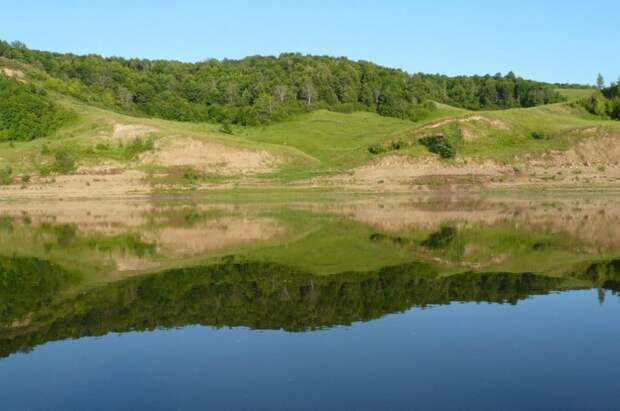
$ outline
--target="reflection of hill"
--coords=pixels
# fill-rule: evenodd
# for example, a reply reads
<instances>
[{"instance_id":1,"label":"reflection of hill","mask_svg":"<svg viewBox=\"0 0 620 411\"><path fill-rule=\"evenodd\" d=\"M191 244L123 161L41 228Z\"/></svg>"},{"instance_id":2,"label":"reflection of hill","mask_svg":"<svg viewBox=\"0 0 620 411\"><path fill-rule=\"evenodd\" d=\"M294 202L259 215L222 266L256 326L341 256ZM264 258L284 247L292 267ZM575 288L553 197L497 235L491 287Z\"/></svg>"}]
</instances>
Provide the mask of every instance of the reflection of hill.
<instances>
[{"instance_id":1,"label":"reflection of hill","mask_svg":"<svg viewBox=\"0 0 620 411\"><path fill-rule=\"evenodd\" d=\"M4 356L51 341L135 330L176 327L194 324L214 326L245 326L256 329L282 329L290 331L300 331L370 320L387 314L435 304L448 304L455 301L484 301L500 303L514 303L531 295L543 294L562 287L564 280L532 274L484 273L466 273L441 277L429 265L417 263L385 268L372 272L349 272L326 276L315 276L283 266L269 263L232 263L175 270L129 279L99 288L51 306L32 304L20 300L20 304L31 309L28 322L14 323L0 332L0 355ZM34 295L24 294L24 300L31 298L38 301Z\"/></svg>"},{"instance_id":2,"label":"reflection of hill","mask_svg":"<svg viewBox=\"0 0 620 411\"><path fill-rule=\"evenodd\" d=\"M491 226L506 222L513 222L525 226L538 227L550 233L566 235L592 247L617 248L620 244L620 231L616 228L620 222L620 201L615 197L590 198L580 199L576 197L560 198L554 197L551 202L544 199L533 200L508 198L488 199L465 199L444 197L432 198L423 198L418 200L395 198L371 199L342 202L334 202L326 205L304 204L303 208L318 212L327 212L347 217L391 234L414 229L426 229L435 231L447 223L486 226Z\"/></svg>"}]
</instances>

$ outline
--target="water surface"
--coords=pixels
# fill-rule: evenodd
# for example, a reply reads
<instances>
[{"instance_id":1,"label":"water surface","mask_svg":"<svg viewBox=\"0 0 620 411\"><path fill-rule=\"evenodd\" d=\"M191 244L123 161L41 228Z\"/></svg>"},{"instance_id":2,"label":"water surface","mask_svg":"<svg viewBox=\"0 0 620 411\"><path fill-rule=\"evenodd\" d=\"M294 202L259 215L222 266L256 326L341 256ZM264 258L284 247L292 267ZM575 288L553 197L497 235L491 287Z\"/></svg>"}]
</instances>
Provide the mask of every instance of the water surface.
<instances>
[{"instance_id":1,"label":"water surface","mask_svg":"<svg viewBox=\"0 0 620 411\"><path fill-rule=\"evenodd\" d=\"M615 394L620 388L619 304L620 278L620 209L617 198L577 196L562 198L506 198L388 197L252 201L174 199L106 202L0 203L0 397L4 409L318 409L439 409L615 409Z\"/></svg>"}]
</instances>

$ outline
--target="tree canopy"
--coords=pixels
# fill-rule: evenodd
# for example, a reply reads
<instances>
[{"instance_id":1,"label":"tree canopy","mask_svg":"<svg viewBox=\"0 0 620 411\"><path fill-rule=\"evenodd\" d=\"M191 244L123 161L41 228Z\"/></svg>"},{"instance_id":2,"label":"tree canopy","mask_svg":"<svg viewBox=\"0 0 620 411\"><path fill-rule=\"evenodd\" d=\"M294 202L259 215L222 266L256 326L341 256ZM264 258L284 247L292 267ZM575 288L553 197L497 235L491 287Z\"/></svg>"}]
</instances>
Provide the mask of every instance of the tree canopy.
<instances>
[{"instance_id":1,"label":"tree canopy","mask_svg":"<svg viewBox=\"0 0 620 411\"><path fill-rule=\"evenodd\" d=\"M511 73L506 75L464 76L451 77L437 74L410 74L401 70L382 67L366 61L354 61L341 57L313 56L290 53L274 56L253 56L238 60L208 60L196 63L111 57L107 58L96 55L81 56L30 50L0 41L0 56L26 63L47 73L46 87L75 96L83 100L123 111L174 120L227 122L246 125L267 123L281 120L294 113L321 108L343 111L368 110L387 116L418 120L434 109L433 101L470 109L496 109L534 106L563 100L552 85L523 79Z\"/></svg>"}]
</instances>

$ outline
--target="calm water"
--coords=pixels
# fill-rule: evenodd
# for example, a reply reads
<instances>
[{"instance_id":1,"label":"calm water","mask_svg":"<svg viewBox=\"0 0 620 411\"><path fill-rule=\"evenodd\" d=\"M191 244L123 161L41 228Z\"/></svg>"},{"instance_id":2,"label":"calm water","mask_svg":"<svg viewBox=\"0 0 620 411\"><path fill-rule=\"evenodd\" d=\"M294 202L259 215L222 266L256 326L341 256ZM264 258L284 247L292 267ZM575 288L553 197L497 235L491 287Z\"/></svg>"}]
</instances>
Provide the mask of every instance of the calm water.
<instances>
[{"instance_id":1,"label":"calm water","mask_svg":"<svg viewBox=\"0 0 620 411\"><path fill-rule=\"evenodd\" d=\"M189 198L146 201L26 203L0 203L0 407L4 409L437 409L617 409L616 393L620 391L620 198L416 198L370 198L252 202L200 201Z\"/></svg>"}]
</instances>

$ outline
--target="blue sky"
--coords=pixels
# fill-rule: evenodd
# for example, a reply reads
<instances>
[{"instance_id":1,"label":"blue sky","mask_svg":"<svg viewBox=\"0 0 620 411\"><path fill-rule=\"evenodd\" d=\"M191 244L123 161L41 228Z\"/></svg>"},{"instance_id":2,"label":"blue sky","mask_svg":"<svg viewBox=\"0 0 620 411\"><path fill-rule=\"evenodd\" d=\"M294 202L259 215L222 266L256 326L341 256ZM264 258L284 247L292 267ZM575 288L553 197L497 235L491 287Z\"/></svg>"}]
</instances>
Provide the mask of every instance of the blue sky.
<instances>
[{"instance_id":1,"label":"blue sky","mask_svg":"<svg viewBox=\"0 0 620 411\"><path fill-rule=\"evenodd\" d=\"M522 76L547 81L593 83L597 73L601 71L607 80L617 80L620 75L620 1L545 1L518 0L510 2L499 1L451 0L440 1L370 0L313 1L237 0L215 1L180 0L175 1L145 0L68 1L20 0L3 2L0 13L0 40L22 40L31 48L66 52L197 61L207 58L236 58L258 54L276 55L285 51L342 56L370 61L415 72L454 74L480 74L513 71Z\"/></svg>"}]
</instances>

